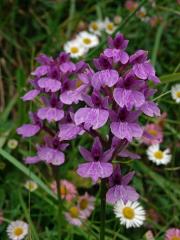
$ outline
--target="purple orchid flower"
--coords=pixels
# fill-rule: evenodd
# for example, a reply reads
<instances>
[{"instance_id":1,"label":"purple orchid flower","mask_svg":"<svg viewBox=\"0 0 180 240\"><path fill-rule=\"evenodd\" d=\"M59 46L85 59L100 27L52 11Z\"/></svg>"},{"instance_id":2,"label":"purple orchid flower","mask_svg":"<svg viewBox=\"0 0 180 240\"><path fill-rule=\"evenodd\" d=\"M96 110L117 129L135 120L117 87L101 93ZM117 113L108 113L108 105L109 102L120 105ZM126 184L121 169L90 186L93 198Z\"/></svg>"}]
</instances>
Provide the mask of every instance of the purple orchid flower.
<instances>
[{"instance_id":1,"label":"purple orchid flower","mask_svg":"<svg viewBox=\"0 0 180 240\"><path fill-rule=\"evenodd\" d=\"M77 126L74 121L74 114L71 109L70 109L69 113L68 110L64 119L59 125L59 132L58 136L60 140L61 141L66 140L71 140L77 137L77 135L82 135L84 132L83 128L81 126Z\"/></svg>"},{"instance_id":2,"label":"purple orchid flower","mask_svg":"<svg viewBox=\"0 0 180 240\"><path fill-rule=\"evenodd\" d=\"M138 50L136 53L130 56L130 61L129 61L133 66L133 70L135 74L138 78L146 80L146 79L151 80L155 83L159 83L160 82L159 78L155 75L155 71L152 65L148 59L147 61L148 52L143 50Z\"/></svg>"},{"instance_id":3,"label":"purple orchid flower","mask_svg":"<svg viewBox=\"0 0 180 240\"><path fill-rule=\"evenodd\" d=\"M130 110L134 107L139 108L145 103L145 97L143 93L142 92L143 87L145 86L145 82L142 80L138 80L136 76L132 73L134 72L128 72L125 76L125 77L121 79L118 84L118 87L114 89L113 94L114 98L116 102L121 108L125 107L129 110Z\"/></svg>"},{"instance_id":4,"label":"purple orchid flower","mask_svg":"<svg viewBox=\"0 0 180 240\"><path fill-rule=\"evenodd\" d=\"M97 70L101 70L112 69L113 61L113 60L107 57L103 54L102 54L98 57L100 58L95 58L93 61L94 64Z\"/></svg>"},{"instance_id":5,"label":"purple orchid flower","mask_svg":"<svg viewBox=\"0 0 180 240\"><path fill-rule=\"evenodd\" d=\"M134 175L134 172L130 172L127 174L123 176L121 175L120 166L118 165L116 165L113 171L113 173L109 178L109 187L110 187L106 194L106 199L108 203L115 204L118 200L122 200L125 203L127 203L127 201L136 201L139 197L139 195L132 186L128 186L129 183L132 179Z\"/></svg>"},{"instance_id":6,"label":"purple orchid flower","mask_svg":"<svg viewBox=\"0 0 180 240\"><path fill-rule=\"evenodd\" d=\"M118 32L113 40L111 37L109 37L108 42L109 48L105 49L104 52L104 56L108 58L108 59L112 59L114 63L119 63L119 62L123 64L127 64L129 60L129 55L123 50L127 48L128 42L128 40L125 40L123 35L119 33Z\"/></svg>"},{"instance_id":7,"label":"purple orchid flower","mask_svg":"<svg viewBox=\"0 0 180 240\"><path fill-rule=\"evenodd\" d=\"M88 89L90 81L91 76L92 78L93 72L91 69L86 69L86 72L84 73L79 73L77 77L78 77L76 81L74 81L74 85L71 85L71 89L69 89L61 93L63 94L60 95L60 99L64 104L71 105L72 103L76 103L77 104L78 102L83 100L82 98L82 94L86 93Z\"/></svg>"},{"instance_id":8,"label":"purple orchid flower","mask_svg":"<svg viewBox=\"0 0 180 240\"><path fill-rule=\"evenodd\" d=\"M128 39L127 41L121 33L117 33L114 39L111 37L108 38L108 45L110 48L121 49L123 50L127 48L129 41Z\"/></svg>"},{"instance_id":9,"label":"purple orchid flower","mask_svg":"<svg viewBox=\"0 0 180 240\"><path fill-rule=\"evenodd\" d=\"M47 120L49 123L53 121L57 122L64 118L64 110L60 109L62 108L62 103L58 100L56 96L53 95L52 94L50 99L48 99L45 97L42 98L42 99L46 105L46 107L44 107L40 108L37 112L37 116L42 120Z\"/></svg>"},{"instance_id":10,"label":"purple orchid flower","mask_svg":"<svg viewBox=\"0 0 180 240\"><path fill-rule=\"evenodd\" d=\"M106 110L108 106L108 97L103 98L101 97L100 96L98 92L94 91L91 97L87 95L83 96L83 99L89 107L80 108L75 114L74 119L74 120L77 126L83 123L85 128L88 129L91 127L94 129L97 129L102 127L107 121L109 116L109 112L110 111Z\"/></svg>"},{"instance_id":11,"label":"purple orchid flower","mask_svg":"<svg viewBox=\"0 0 180 240\"><path fill-rule=\"evenodd\" d=\"M126 110L128 109L124 108L120 110L118 114L114 114L111 125L110 124L111 131L114 135L115 136L120 139L126 139L130 142L132 141L133 137L138 138L140 138L141 137L143 133L143 129L137 122L138 117L140 113L139 111L133 112L128 111Z\"/></svg>"},{"instance_id":12,"label":"purple orchid flower","mask_svg":"<svg viewBox=\"0 0 180 240\"><path fill-rule=\"evenodd\" d=\"M112 157L113 151L113 149L110 149L104 152L103 153L102 145L99 139L100 138L95 138L91 151L89 151L86 149L82 147L80 147L80 152L83 157L88 163L84 163L79 165L78 168L77 173L81 176L86 178L90 177L95 183L100 178L106 178L110 176L112 174L113 168L111 163L108 163Z\"/></svg>"},{"instance_id":13,"label":"purple orchid flower","mask_svg":"<svg viewBox=\"0 0 180 240\"><path fill-rule=\"evenodd\" d=\"M52 164L53 165L58 166L63 164L65 160L65 156L63 152L68 146L68 144L65 144L59 141L60 140L56 137L52 138L53 137L45 137L45 145L43 146L37 147L37 154L38 155L25 158L25 163L28 164L34 164L40 162L44 162L48 164Z\"/></svg>"},{"instance_id":14,"label":"purple orchid flower","mask_svg":"<svg viewBox=\"0 0 180 240\"><path fill-rule=\"evenodd\" d=\"M96 90L100 90L101 87L106 87L104 86L112 87L117 83L119 79L119 75L117 71L115 70L103 70L101 71L100 71L94 74L92 77L91 83L94 89Z\"/></svg>"}]
</instances>

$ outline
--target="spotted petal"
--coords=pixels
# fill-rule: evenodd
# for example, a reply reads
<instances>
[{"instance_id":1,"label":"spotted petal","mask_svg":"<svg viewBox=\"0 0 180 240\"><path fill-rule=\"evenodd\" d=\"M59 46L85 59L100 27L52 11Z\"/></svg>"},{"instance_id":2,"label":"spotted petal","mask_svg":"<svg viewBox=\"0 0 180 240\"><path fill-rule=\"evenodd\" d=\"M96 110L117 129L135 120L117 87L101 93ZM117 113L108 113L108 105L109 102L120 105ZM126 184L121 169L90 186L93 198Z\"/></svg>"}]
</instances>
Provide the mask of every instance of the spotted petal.
<instances>
[{"instance_id":1,"label":"spotted petal","mask_svg":"<svg viewBox=\"0 0 180 240\"><path fill-rule=\"evenodd\" d=\"M43 161L48 162L46 163L51 163L53 165L59 165L63 164L65 160L64 153L63 153L60 151L59 150L48 147L41 147L38 151L38 157Z\"/></svg>"},{"instance_id":2,"label":"spotted petal","mask_svg":"<svg viewBox=\"0 0 180 240\"><path fill-rule=\"evenodd\" d=\"M16 130L19 135L22 135L22 137L29 137L34 136L38 131L39 133L40 127L39 125L31 124L25 124L23 125Z\"/></svg>"},{"instance_id":3,"label":"spotted petal","mask_svg":"<svg viewBox=\"0 0 180 240\"><path fill-rule=\"evenodd\" d=\"M46 92L58 92L56 91L60 90L61 86L61 82L57 80L50 78L44 78L46 77L42 78L38 80L38 84L40 88L45 89Z\"/></svg>"},{"instance_id":4,"label":"spotted petal","mask_svg":"<svg viewBox=\"0 0 180 240\"><path fill-rule=\"evenodd\" d=\"M95 183L100 178L104 178L108 177L112 174L113 170L112 164L110 163L106 163L98 161L96 162L84 163L79 165L77 172L80 176L87 178L90 177Z\"/></svg>"},{"instance_id":5,"label":"spotted petal","mask_svg":"<svg viewBox=\"0 0 180 240\"><path fill-rule=\"evenodd\" d=\"M109 112L108 111L96 108L90 108L86 107L78 110L75 114L74 119L76 124L79 125L83 123L91 127L91 125L93 129L97 129L103 126L107 121L109 116Z\"/></svg>"},{"instance_id":6,"label":"spotted petal","mask_svg":"<svg viewBox=\"0 0 180 240\"><path fill-rule=\"evenodd\" d=\"M37 113L37 115L40 119L45 120L45 118L48 122L55 121L60 121L64 116L64 111L56 108L49 107L46 107L39 109Z\"/></svg>"},{"instance_id":7,"label":"spotted petal","mask_svg":"<svg viewBox=\"0 0 180 240\"><path fill-rule=\"evenodd\" d=\"M132 141L132 137L139 138L141 137L143 133L143 129L136 123L119 122L113 122L110 127L111 127L111 131L114 135L120 139L127 139L128 141Z\"/></svg>"},{"instance_id":8,"label":"spotted petal","mask_svg":"<svg viewBox=\"0 0 180 240\"><path fill-rule=\"evenodd\" d=\"M122 88L115 88L113 94L115 100L118 105L122 108L125 106L128 110L131 110L133 107L134 105L137 109L145 103L145 99L144 95L140 92L135 90L129 90Z\"/></svg>"},{"instance_id":9,"label":"spotted petal","mask_svg":"<svg viewBox=\"0 0 180 240\"><path fill-rule=\"evenodd\" d=\"M109 87L112 87L113 86L118 82L119 78L118 72L115 70L103 70L101 71L100 71L94 74L92 78L92 85L94 88L94 89L98 90L102 87L100 86L105 86L105 85Z\"/></svg>"}]
</instances>

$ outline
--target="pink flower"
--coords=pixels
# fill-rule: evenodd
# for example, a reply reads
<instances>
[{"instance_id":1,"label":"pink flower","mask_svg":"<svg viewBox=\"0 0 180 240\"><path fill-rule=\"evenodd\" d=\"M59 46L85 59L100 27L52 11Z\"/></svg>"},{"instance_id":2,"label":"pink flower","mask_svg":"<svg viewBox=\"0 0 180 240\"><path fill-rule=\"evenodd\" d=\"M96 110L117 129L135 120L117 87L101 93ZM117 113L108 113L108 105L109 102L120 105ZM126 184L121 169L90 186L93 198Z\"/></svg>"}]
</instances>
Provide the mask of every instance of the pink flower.
<instances>
[{"instance_id":1,"label":"pink flower","mask_svg":"<svg viewBox=\"0 0 180 240\"><path fill-rule=\"evenodd\" d=\"M180 229L176 228L171 228L166 231L165 240L180 240Z\"/></svg>"},{"instance_id":2,"label":"pink flower","mask_svg":"<svg viewBox=\"0 0 180 240\"><path fill-rule=\"evenodd\" d=\"M92 195L91 197L87 192L82 196L80 196L78 202L78 206L81 211L82 215L86 218L88 218L91 214L94 209L94 205L95 199Z\"/></svg>"},{"instance_id":3,"label":"pink flower","mask_svg":"<svg viewBox=\"0 0 180 240\"><path fill-rule=\"evenodd\" d=\"M74 199L77 194L77 191L75 186L70 182L66 180L61 180L60 183L60 190L62 199L64 199L69 202L73 200L71 199ZM57 192L56 182L52 182L51 187L51 188L54 193L58 193Z\"/></svg>"},{"instance_id":4,"label":"pink flower","mask_svg":"<svg viewBox=\"0 0 180 240\"><path fill-rule=\"evenodd\" d=\"M159 125L155 124L147 124L144 129L144 131L141 141L142 139L142 142L148 145L157 144L161 143L163 139L163 133L162 129Z\"/></svg>"},{"instance_id":5,"label":"pink flower","mask_svg":"<svg viewBox=\"0 0 180 240\"><path fill-rule=\"evenodd\" d=\"M72 206L67 213L66 211L65 213L65 217L68 222L73 225L77 226L81 226L83 221L84 218L85 220L85 218L82 214L80 210L77 206Z\"/></svg>"},{"instance_id":6,"label":"pink flower","mask_svg":"<svg viewBox=\"0 0 180 240\"><path fill-rule=\"evenodd\" d=\"M129 10L131 12L132 12L138 7L138 3L132 0L127 0L125 3L125 8Z\"/></svg>"}]
</instances>

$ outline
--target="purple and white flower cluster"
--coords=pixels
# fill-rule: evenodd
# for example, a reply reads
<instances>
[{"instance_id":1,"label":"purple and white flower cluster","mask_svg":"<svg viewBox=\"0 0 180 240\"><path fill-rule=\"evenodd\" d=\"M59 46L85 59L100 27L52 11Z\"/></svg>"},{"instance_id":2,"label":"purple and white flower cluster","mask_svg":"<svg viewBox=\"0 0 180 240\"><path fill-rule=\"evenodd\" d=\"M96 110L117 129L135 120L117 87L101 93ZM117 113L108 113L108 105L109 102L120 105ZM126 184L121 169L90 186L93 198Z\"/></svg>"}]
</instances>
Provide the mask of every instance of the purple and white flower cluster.
<instances>
[{"instance_id":1,"label":"purple and white flower cluster","mask_svg":"<svg viewBox=\"0 0 180 240\"><path fill-rule=\"evenodd\" d=\"M113 39L109 36L108 47L99 56L93 60L94 68L91 67L83 61L73 63L70 59L68 54L62 53L56 58L48 57L44 55L40 55L37 60L40 64L32 74L35 77L30 81L34 89L27 93L21 98L25 101L30 101L36 98L40 100L41 107L34 113L30 114L32 123L24 125L17 129L17 132L24 137L31 137L42 131L46 132L46 136L44 140L45 144L37 147L37 155L26 158L26 163L32 164L42 161L54 165L62 165L65 161L65 157L64 152L69 145L68 141L74 139L79 135L87 133L93 137L94 141L91 151L80 146L80 153L87 162L79 164L77 172L82 177L90 177L95 183L99 179L110 178L109 189L107 193L107 200L112 203L120 199L124 201L129 201L137 200L138 195L133 188L128 185L133 176L132 171L124 176L121 175L119 165L113 167L112 160L118 156L122 157L139 158L136 154L130 152L127 148L130 143L136 138L141 138L143 134L143 128L137 119L143 114L151 117L160 115L160 111L158 107L151 99L156 90L149 87L149 80L157 84L159 80L152 65L148 59L148 53L143 50L139 50L130 56L126 51L128 42L120 32ZM101 136L101 128L105 127L107 133L105 138Z\"/></svg>"}]
</instances>

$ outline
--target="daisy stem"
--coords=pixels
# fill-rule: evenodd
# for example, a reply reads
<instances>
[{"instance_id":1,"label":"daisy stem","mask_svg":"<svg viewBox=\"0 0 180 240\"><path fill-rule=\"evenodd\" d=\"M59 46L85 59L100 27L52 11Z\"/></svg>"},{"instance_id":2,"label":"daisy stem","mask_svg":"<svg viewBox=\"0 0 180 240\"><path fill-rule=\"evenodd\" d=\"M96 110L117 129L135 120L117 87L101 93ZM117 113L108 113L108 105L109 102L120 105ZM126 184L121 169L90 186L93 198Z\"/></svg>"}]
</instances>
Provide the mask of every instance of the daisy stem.
<instances>
[{"instance_id":1,"label":"daisy stem","mask_svg":"<svg viewBox=\"0 0 180 240\"><path fill-rule=\"evenodd\" d=\"M101 179L101 195L100 193L101 197L101 215L100 230L100 240L104 240L105 238L105 220L106 204L106 179Z\"/></svg>"},{"instance_id":2,"label":"daisy stem","mask_svg":"<svg viewBox=\"0 0 180 240\"><path fill-rule=\"evenodd\" d=\"M53 173L56 183L57 192L58 200L58 206L57 221L57 226L58 240L62 240L62 227L63 217L62 213L63 207L62 209L63 205L61 204L63 204L61 196L60 187L60 182L59 171L58 167L53 167Z\"/></svg>"}]
</instances>

